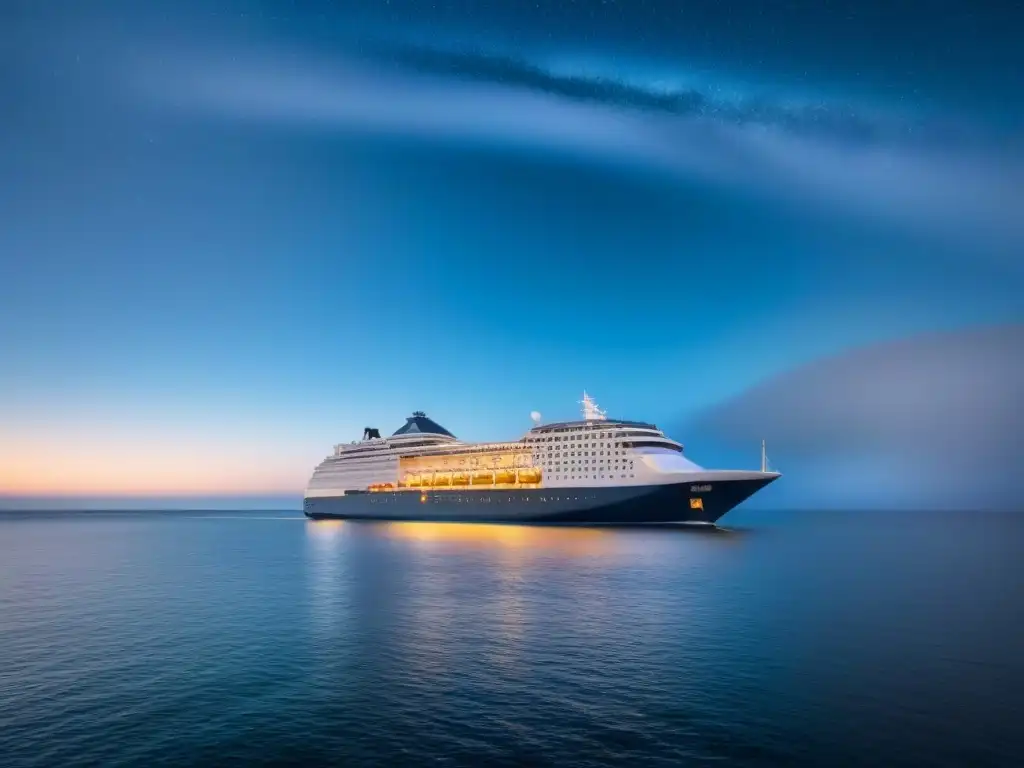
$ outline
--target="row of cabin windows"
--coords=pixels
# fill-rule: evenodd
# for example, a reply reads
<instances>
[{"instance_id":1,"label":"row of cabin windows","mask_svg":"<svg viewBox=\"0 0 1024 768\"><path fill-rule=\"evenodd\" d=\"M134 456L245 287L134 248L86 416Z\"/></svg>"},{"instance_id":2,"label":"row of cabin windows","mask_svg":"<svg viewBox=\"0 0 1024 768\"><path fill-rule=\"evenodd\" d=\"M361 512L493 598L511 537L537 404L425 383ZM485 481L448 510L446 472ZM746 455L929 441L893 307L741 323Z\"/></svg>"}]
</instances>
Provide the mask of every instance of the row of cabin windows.
<instances>
[{"instance_id":1,"label":"row of cabin windows","mask_svg":"<svg viewBox=\"0 0 1024 768\"><path fill-rule=\"evenodd\" d=\"M615 441L613 444L606 441L589 442L581 444L573 444L569 446L560 446L565 449L576 448L582 448L586 449L595 448L612 448L647 447L647 446L658 447L675 448L670 442L661 442L665 438L658 439L659 436L651 435L647 436L655 439L647 441ZM558 450L559 446L546 446L547 449Z\"/></svg>"},{"instance_id":2,"label":"row of cabin windows","mask_svg":"<svg viewBox=\"0 0 1024 768\"><path fill-rule=\"evenodd\" d=\"M585 449L598 448L610 449L611 448L622 448L623 444L620 440L610 444L608 441L597 441L595 442L589 442L581 444L575 444L568 446L560 446L562 449L574 449L581 448ZM548 449L558 450L559 446L551 446L547 446ZM619 454L617 450L615 454Z\"/></svg>"},{"instance_id":3,"label":"row of cabin windows","mask_svg":"<svg viewBox=\"0 0 1024 768\"><path fill-rule=\"evenodd\" d=\"M563 437L559 436L537 437L527 437L525 442L532 443L537 443L571 441L576 442L583 440L606 440L632 436L653 437L659 437L664 436L657 430L653 429L648 431L644 430L633 430L610 432L594 432L587 434L582 434L568 435Z\"/></svg>"},{"instance_id":4,"label":"row of cabin windows","mask_svg":"<svg viewBox=\"0 0 1024 768\"><path fill-rule=\"evenodd\" d=\"M573 457L578 456L605 456L606 452L602 451L587 451L551 452L538 454L540 459L548 458ZM614 451L614 456L624 456L628 455L627 450L619 451ZM606 454L612 457L613 453L610 449Z\"/></svg>"},{"instance_id":5,"label":"row of cabin windows","mask_svg":"<svg viewBox=\"0 0 1024 768\"><path fill-rule=\"evenodd\" d=\"M600 474L592 475L592 479L605 479L606 475L610 479L616 476L612 473L619 472L622 479L627 478L627 469L629 477L634 477L634 462L630 459L627 467L626 459L622 459L622 465L606 466L607 460L593 460L593 464L601 463L601 466L578 466L576 459L564 461L556 461L544 465L545 471L554 472L554 480L586 479L587 474L571 474L575 472L583 473L596 471ZM590 464L592 460L586 459L579 459L579 465ZM568 472L570 474L559 474Z\"/></svg>"},{"instance_id":6,"label":"row of cabin windows","mask_svg":"<svg viewBox=\"0 0 1024 768\"><path fill-rule=\"evenodd\" d=\"M631 459L616 459L612 460L606 459L585 459L581 458L577 463L577 459L568 459L564 461L560 459L556 459L549 461L542 461L541 464L545 466L553 466L557 467L563 464L567 465L572 464L597 464L606 465L610 460L618 467L620 460L622 466L625 467L627 463L631 468L635 462Z\"/></svg>"},{"instance_id":7,"label":"row of cabin windows","mask_svg":"<svg viewBox=\"0 0 1024 768\"><path fill-rule=\"evenodd\" d=\"M591 476L585 475L556 475L554 479L557 480L572 480L601 479L606 479L605 474L596 474ZM624 473L619 475L621 479L627 479L627 474ZM616 477L612 474L608 474L607 479L613 479ZM628 473L628 478L633 478L636 476L632 473Z\"/></svg>"}]
</instances>

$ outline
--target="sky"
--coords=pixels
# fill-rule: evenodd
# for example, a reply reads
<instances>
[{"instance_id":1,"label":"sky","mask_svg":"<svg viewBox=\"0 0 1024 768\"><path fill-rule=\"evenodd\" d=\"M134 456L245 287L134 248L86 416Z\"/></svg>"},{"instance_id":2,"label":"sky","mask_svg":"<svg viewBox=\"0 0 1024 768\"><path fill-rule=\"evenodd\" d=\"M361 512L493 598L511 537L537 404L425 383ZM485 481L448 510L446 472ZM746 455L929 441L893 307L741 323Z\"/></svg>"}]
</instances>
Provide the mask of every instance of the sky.
<instances>
[{"instance_id":1,"label":"sky","mask_svg":"<svg viewBox=\"0 0 1024 768\"><path fill-rule=\"evenodd\" d=\"M1008 506L1024 497L1007 436L1020 433L1024 350L1024 53L1015 37L1024 13L1008 4L956 2L670 2L659 0L266 2L227 0L51 2L12 0L0 6L0 438L0 495L296 495L332 444L359 438L365 425L391 432L421 409L464 440L515 439L528 429L534 409L550 421L575 418L584 388L614 417L655 421L704 466L758 467L762 437L784 479L757 496L763 503L797 506ZM963 484L949 483L946 461L967 473Z\"/></svg>"}]
</instances>

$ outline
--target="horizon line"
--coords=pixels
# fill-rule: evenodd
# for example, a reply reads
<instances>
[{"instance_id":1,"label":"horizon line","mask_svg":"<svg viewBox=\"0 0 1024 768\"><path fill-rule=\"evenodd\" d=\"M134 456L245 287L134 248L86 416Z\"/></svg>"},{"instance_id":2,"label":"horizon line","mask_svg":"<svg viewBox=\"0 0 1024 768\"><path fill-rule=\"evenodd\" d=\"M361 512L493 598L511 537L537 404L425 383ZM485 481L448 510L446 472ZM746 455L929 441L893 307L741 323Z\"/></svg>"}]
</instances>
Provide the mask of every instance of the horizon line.
<instances>
[{"instance_id":1,"label":"horizon line","mask_svg":"<svg viewBox=\"0 0 1024 768\"><path fill-rule=\"evenodd\" d=\"M790 513L818 513L915 514L919 513L938 514L1024 514L1024 508L1011 507L997 508L909 508L888 507L871 508L815 507L801 506L797 507L749 508L746 512L761 514ZM60 507L27 509L12 507L8 508L0 507L0 515L13 513L18 514L43 514L52 513L75 514L114 513L194 512L216 512L233 511L241 513L251 513L289 511L302 512L302 506L294 508L268 507L252 507L234 510L210 507L177 507L137 508L97 507L89 509L61 508ZM460 521L390 520L360 519L352 518L349 522L421 522L426 523L445 522L459 525ZM533 523L484 523L496 525L536 525ZM599 523L592 526L582 525L577 527L605 527Z\"/></svg>"},{"instance_id":2,"label":"horizon line","mask_svg":"<svg viewBox=\"0 0 1024 768\"><path fill-rule=\"evenodd\" d=\"M304 489L291 489L287 490L243 491L134 491L90 491L86 492L66 491L25 492L0 490L0 499L24 498L29 499L45 499L49 498L68 499L98 499L102 498L121 499L144 498L201 498L206 497L229 498L233 497L252 498L271 496L304 495Z\"/></svg>"}]
</instances>

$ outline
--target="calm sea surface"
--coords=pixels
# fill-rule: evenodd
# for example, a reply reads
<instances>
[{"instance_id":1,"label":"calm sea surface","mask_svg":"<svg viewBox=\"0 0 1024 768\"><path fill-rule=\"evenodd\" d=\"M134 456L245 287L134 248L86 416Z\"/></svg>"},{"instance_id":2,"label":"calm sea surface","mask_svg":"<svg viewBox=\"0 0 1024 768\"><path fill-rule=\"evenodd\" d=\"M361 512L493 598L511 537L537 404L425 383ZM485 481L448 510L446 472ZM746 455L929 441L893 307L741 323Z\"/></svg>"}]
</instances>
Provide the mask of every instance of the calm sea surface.
<instances>
[{"instance_id":1,"label":"calm sea surface","mask_svg":"<svg viewBox=\"0 0 1024 768\"><path fill-rule=\"evenodd\" d=\"M738 510L726 519L735 531L554 529L426 524L311 523L292 512L0 514L0 766L346 764L350 765L669 766L716 761L732 765L915 766L1024 766L1024 514L761 513Z\"/></svg>"}]
</instances>

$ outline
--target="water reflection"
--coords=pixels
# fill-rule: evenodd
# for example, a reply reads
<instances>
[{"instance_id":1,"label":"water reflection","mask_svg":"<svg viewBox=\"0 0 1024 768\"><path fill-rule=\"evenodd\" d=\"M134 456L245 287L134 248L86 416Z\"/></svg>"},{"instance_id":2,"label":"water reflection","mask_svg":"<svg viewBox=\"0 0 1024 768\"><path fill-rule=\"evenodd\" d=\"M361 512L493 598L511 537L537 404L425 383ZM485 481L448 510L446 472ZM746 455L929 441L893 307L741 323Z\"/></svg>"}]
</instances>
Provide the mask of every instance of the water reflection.
<instances>
[{"instance_id":1,"label":"water reflection","mask_svg":"<svg viewBox=\"0 0 1024 768\"><path fill-rule=\"evenodd\" d=\"M600 556L613 554L616 548L615 534L596 528L553 528L537 526L424 522L392 522L374 526L374 530L384 536L430 547L434 545L454 545L465 552L483 547L494 547L511 552L538 552L555 553L572 557ZM506 563L523 561L513 556L506 559Z\"/></svg>"},{"instance_id":2,"label":"water reflection","mask_svg":"<svg viewBox=\"0 0 1024 768\"><path fill-rule=\"evenodd\" d=\"M306 521L310 592L310 615L313 640L316 645L329 644L343 622L349 602L347 570L343 548L346 530L344 521L332 520Z\"/></svg>"},{"instance_id":3,"label":"water reflection","mask_svg":"<svg viewBox=\"0 0 1024 768\"><path fill-rule=\"evenodd\" d=\"M406 626L399 658L407 669L421 675L441 674L446 668L476 665L512 676L527 675L524 662L534 653L570 652L582 645L603 648L612 655L632 646L636 632L645 633L655 646L664 633L691 613L693 592L673 586L684 574L699 571L717 546L707 549L708 538L683 530L574 528L429 522L358 523L359 538L384 543L405 579L401 589ZM652 591L653 600L636 601L636 590ZM625 635L607 631L610 624L631 628Z\"/></svg>"},{"instance_id":4,"label":"water reflection","mask_svg":"<svg viewBox=\"0 0 1024 768\"><path fill-rule=\"evenodd\" d=\"M318 674L334 690L341 683L362 707L403 710L415 703L402 694L414 679L433 695L456 695L463 688L486 685L488 676L499 673L518 695L532 695L531 668L538 657L575 658L585 647L625 668L640 664L649 653L664 652L686 623L708 623L708 583L717 568L743 555L727 556L737 539L678 529L602 529L429 522L308 522L307 527L314 643L332 656L331 671ZM587 666L571 671L580 686L601 686L601 675Z\"/></svg>"},{"instance_id":5,"label":"water reflection","mask_svg":"<svg viewBox=\"0 0 1024 768\"><path fill-rule=\"evenodd\" d=\"M618 764L709 762L751 765L995 766L1021 763L1020 695L1024 678L1020 638L1024 637L1024 516L968 513L781 513L744 537L695 535L669 530L564 530L325 522L281 525L246 519L197 521L179 514L0 523L0 752L10 764L103 765L115 754L132 764L210 764L211 749L241 764L424 764L441 754L465 765Z\"/></svg>"}]
</instances>

